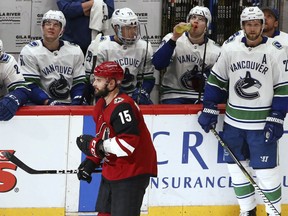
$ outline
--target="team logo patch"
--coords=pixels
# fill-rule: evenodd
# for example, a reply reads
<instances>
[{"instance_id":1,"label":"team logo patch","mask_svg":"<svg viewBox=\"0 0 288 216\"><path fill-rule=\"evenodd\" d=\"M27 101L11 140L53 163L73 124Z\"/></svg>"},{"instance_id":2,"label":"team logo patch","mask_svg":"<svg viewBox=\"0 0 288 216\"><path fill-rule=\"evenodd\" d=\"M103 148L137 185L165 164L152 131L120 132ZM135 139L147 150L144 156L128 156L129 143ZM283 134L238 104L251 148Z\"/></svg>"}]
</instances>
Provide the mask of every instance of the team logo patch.
<instances>
[{"instance_id":1,"label":"team logo patch","mask_svg":"<svg viewBox=\"0 0 288 216\"><path fill-rule=\"evenodd\" d=\"M52 82L49 87L49 91L51 95L52 96L57 99L67 99L69 97L70 93L70 89L68 81L66 80L62 74L60 74L60 79L54 79L56 80Z\"/></svg>"},{"instance_id":2,"label":"team logo patch","mask_svg":"<svg viewBox=\"0 0 288 216\"><path fill-rule=\"evenodd\" d=\"M260 96L259 92L254 90L255 88L259 89L262 85L259 81L251 77L251 74L248 70L244 78L240 78L235 84L234 88L237 95L242 98L247 99L255 99L259 97Z\"/></svg>"},{"instance_id":3,"label":"team logo patch","mask_svg":"<svg viewBox=\"0 0 288 216\"><path fill-rule=\"evenodd\" d=\"M272 44L278 49L282 49L282 45L277 41L274 41Z\"/></svg>"},{"instance_id":4,"label":"team logo patch","mask_svg":"<svg viewBox=\"0 0 288 216\"><path fill-rule=\"evenodd\" d=\"M203 86L205 79L201 73L202 72L198 70L198 66L196 64L192 70L188 70L182 75L180 79L181 81L181 85L185 88L189 90L193 90L198 91L200 90L201 86Z\"/></svg>"},{"instance_id":5,"label":"team logo patch","mask_svg":"<svg viewBox=\"0 0 288 216\"><path fill-rule=\"evenodd\" d=\"M30 47L35 47L39 46L39 43L37 41L33 41L28 44Z\"/></svg>"},{"instance_id":6,"label":"team logo patch","mask_svg":"<svg viewBox=\"0 0 288 216\"><path fill-rule=\"evenodd\" d=\"M1 63L5 63L9 62L9 61L11 58L8 54L4 53L0 56L0 61Z\"/></svg>"},{"instance_id":7,"label":"team logo patch","mask_svg":"<svg viewBox=\"0 0 288 216\"><path fill-rule=\"evenodd\" d=\"M121 102L125 99L121 97L116 97L114 100L114 104L122 103Z\"/></svg>"},{"instance_id":8,"label":"team logo patch","mask_svg":"<svg viewBox=\"0 0 288 216\"><path fill-rule=\"evenodd\" d=\"M100 41L101 42L107 40L107 37L103 36L101 36Z\"/></svg>"}]
</instances>

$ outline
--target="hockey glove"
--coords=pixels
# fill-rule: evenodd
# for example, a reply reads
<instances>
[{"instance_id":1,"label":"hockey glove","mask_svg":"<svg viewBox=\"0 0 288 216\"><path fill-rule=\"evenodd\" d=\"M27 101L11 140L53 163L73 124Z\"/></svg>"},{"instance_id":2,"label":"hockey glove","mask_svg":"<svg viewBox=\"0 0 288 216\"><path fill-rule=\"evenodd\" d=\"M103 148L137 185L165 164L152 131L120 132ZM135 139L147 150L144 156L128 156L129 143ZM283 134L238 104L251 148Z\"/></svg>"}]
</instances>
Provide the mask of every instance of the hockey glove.
<instances>
[{"instance_id":1,"label":"hockey glove","mask_svg":"<svg viewBox=\"0 0 288 216\"><path fill-rule=\"evenodd\" d=\"M66 105L56 100L52 99L48 99L47 105L51 106L55 106L59 105L57 106L62 105Z\"/></svg>"},{"instance_id":2,"label":"hockey glove","mask_svg":"<svg viewBox=\"0 0 288 216\"><path fill-rule=\"evenodd\" d=\"M132 98L137 104L148 105L153 104L153 103L150 98L150 96L146 91L146 90L142 88L141 91L138 87L132 94Z\"/></svg>"},{"instance_id":3,"label":"hockey glove","mask_svg":"<svg viewBox=\"0 0 288 216\"><path fill-rule=\"evenodd\" d=\"M0 100L0 120L3 121L7 121L11 119L16 113L20 105L19 101L14 95L10 94Z\"/></svg>"},{"instance_id":4,"label":"hockey glove","mask_svg":"<svg viewBox=\"0 0 288 216\"><path fill-rule=\"evenodd\" d=\"M82 135L78 137L77 136L76 142L78 147L84 154L88 156L93 156L102 159L105 157L105 153L103 145L103 140L101 139L97 141L93 136L89 135Z\"/></svg>"},{"instance_id":5,"label":"hockey glove","mask_svg":"<svg viewBox=\"0 0 288 216\"><path fill-rule=\"evenodd\" d=\"M266 143L270 143L275 142L282 137L282 136L284 132L283 126L284 120L285 117L281 113L276 111L272 111L268 117L266 119L266 123L264 129L265 144Z\"/></svg>"},{"instance_id":6,"label":"hockey glove","mask_svg":"<svg viewBox=\"0 0 288 216\"><path fill-rule=\"evenodd\" d=\"M71 104L72 105L88 105L85 98L82 99L82 96L76 96L72 99Z\"/></svg>"},{"instance_id":7,"label":"hockey glove","mask_svg":"<svg viewBox=\"0 0 288 216\"><path fill-rule=\"evenodd\" d=\"M94 170L95 170L98 165L96 164L91 160L87 158L80 164L79 168L78 166L78 171L77 175L79 180L83 180L88 182L89 184L92 180L92 176L91 175Z\"/></svg>"},{"instance_id":8,"label":"hockey glove","mask_svg":"<svg viewBox=\"0 0 288 216\"><path fill-rule=\"evenodd\" d=\"M215 128L216 124L217 124L219 111L217 108L217 106L215 103L208 101L204 101L203 104L203 108L202 112L199 117L198 120L198 122L201 126L203 130L207 133L209 132L211 128Z\"/></svg>"}]
</instances>

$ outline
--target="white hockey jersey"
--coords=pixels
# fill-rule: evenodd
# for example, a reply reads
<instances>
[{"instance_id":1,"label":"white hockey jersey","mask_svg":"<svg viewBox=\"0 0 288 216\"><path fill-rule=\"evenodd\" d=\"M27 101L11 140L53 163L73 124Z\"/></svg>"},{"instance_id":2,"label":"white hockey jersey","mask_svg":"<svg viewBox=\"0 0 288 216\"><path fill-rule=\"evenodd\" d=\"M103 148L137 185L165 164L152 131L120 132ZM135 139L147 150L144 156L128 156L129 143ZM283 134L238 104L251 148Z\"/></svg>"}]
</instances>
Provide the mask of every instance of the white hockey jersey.
<instances>
[{"instance_id":1,"label":"white hockey jersey","mask_svg":"<svg viewBox=\"0 0 288 216\"><path fill-rule=\"evenodd\" d=\"M280 31L279 30L279 34L274 36L274 39L280 42L281 44L284 48L287 54L288 57L288 34L284 32Z\"/></svg>"},{"instance_id":2,"label":"white hockey jersey","mask_svg":"<svg viewBox=\"0 0 288 216\"><path fill-rule=\"evenodd\" d=\"M288 56L288 34L282 31L275 31L274 34L275 34L273 38L274 39L281 43L281 44L284 48ZM224 43L228 43L232 41L237 39L237 40L241 41L241 40L244 36L244 32L243 30L239 30L229 37Z\"/></svg>"},{"instance_id":3,"label":"white hockey jersey","mask_svg":"<svg viewBox=\"0 0 288 216\"><path fill-rule=\"evenodd\" d=\"M143 79L154 79L154 67L151 62L151 58L153 54L153 50L150 42L146 43L143 39L138 40L135 44L127 46L119 44L113 40L111 40L111 36L102 36L99 43L97 38L94 41L92 41L88 49L85 59L85 66L86 74L92 73L91 69L93 64L93 56L97 56L95 67L105 61L115 61L123 68L124 72L124 80L122 81L121 88L125 93L129 94L133 92L136 88L137 83Z\"/></svg>"},{"instance_id":4,"label":"white hockey jersey","mask_svg":"<svg viewBox=\"0 0 288 216\"><path fill-rule=\"evenodd\" d=\"M27 88L25 82L23 75L20 73L18 65L15 59L12 55L5 53L3 53L0 57L0 98L4 96L11 91L18 88Z\"/></svg>"},{"instance_id":5,"label":"white hockey jersey","mask_svg":"<svg viewBox=\"0 0 288 216\"><path fill-rule=\"evenodd\" d=\"M24 46L20 53L18 61L22 71L25 79L29 82L34 83L38 85L52 98L64 103L71 103L70 91L73 86L79 83L85 83L85 79L84 56L79 46L75 44L70 43L66 41L63 41L63 46L58 50L50 51L42 44L41 40L36 40Z\"/></svg>"},{"instance_id":6,"label":"white hockey jersey","mask_svg":"<svg viewBox=\"0 0 288 216\"><path fill-rule=\"evenodd\" d=\"M224 121L235 127L250 130L259 130L264 128L265 120L268 115L271 108L273 97L288 97L288 63L287 56L283 47L279 42L272 38L264 37L261 44L255 47L246 47L244 42L245 38L242 37L242 40L232 40L222 45L221 55L215 64L212 69L211 75L208 80L208 84L220 88L224 87L223 83L229 83L229 99L227 103ZM216 98L212 95L208 95L209 98Z\"/></svg>"},{"instance_id":7,"label":"white hockey jersey","mask_svg":"<svg viewBox=\"0 0 288 216\"><path fill-rule=\"evenodd\" d=\"M162 80L161 87L161 100L167 99L178 98L189 98L197 100L199 94L193 87L191 81L191 77L196 73L202 71L203 59L205 47L205 44L200 45L196 44L192 44L188 37L184 33L176 42L176 46L169 65L167 68ZM207 71L211 69L220 53L220 46L216 44L213 40L207 38L206 49L205 63L204 70ZM170 40L172 36L171 32L164 37L162 41L166 42Z\"/></svg>"}]
</instances>

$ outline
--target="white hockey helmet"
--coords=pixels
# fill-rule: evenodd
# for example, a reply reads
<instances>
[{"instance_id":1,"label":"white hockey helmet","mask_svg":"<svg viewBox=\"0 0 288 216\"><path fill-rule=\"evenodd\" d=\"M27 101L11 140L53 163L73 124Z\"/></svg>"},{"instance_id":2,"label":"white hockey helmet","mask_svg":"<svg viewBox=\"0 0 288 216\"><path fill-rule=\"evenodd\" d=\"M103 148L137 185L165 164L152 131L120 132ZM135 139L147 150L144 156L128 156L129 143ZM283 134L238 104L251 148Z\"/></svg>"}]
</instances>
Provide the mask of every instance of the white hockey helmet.
<instances>
[{"instance_id":1,"label":"white hockey helmet","mask_svg":"<svg viewBox=\"0 0 288 216\"><path fill-rule=\"evenodd\" d=\"M131 9L126 7L127 8L117 9L115 10L112 15L111 22L112 27L119 38L122 43L123 41L123 44L130 45L136 43L140 38L140 24L137 16ZM132 38L124 38L121 31L122 27L126 27L124 26L135 26L137 27L137 31L136 35ZM117 29L114 27L118 27Z\"/></svg>"},{"instance_id":2,"label":"white hockey helmet","mask_svg":"<svg viewBox=\"0 0 288 216\"><path fill-rule=\"evenodd\" d=\"M55 20L61 23L61 32L62 34L66 24L66 20L64 14L60 11L54 10L50 10L44 14L42 18L41 26L43 26L44 21L49 20Z\"/></svg>"},{"instance_id":3,"label":"white hockey helmet","mask_svg":"<svg viewBox=\"0 0 288 216\"><path fill-rule=\"evenodd\" d=\"M207 7L201 6L196 6L192 8L187 16L186 22L188 23L192 15L200 15L205 17L207 21L206 24L207 22L207 28L208 28L212 20L211 12L210 11Z\"/></svg>"},{"instance_id":4,"label":"white hockey helmet","mask_svg":"<svg viewBox=\"0 0 288 216\"><path fill-rule=\"evenodd\" d=\"M244 9L243 10L240 16L240 25L242 29L243 23L245 21L256 20L260 19L262 22L262 27L263 29L265 24L265 20L264 13L256 6L252 6L254 7L247 7Z\"/></svg>"}]
</instances>

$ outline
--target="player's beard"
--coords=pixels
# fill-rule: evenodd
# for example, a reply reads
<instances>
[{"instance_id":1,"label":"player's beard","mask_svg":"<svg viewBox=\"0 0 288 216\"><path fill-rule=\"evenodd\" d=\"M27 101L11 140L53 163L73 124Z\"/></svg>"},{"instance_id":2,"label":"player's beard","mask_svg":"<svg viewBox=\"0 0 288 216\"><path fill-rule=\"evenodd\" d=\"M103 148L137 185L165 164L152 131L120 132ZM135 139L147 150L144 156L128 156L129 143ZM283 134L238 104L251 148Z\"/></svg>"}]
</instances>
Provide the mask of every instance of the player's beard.
<instances>
[{"instance_id":1,"label":"player's beard","mask_svg":"<svg viewBox=\"0 0 288 216\"><path fill-rule=\"evenodd\" d=\"M108 96L109 92L110 92L108 88L107 89L107 84L104 89L99 90L95 92L95 96L98 97L103 97L103 98L107 96Z\"/></svg>"},{"instance_id":2,"label":"player's beard","mask_svg":"<svg viewBox=\"0 0 288 216\"><path fill-rule=\"evenodd\" d=\"M256 35L256 34L251 35L250 33L250 35L246 34L246 38L251 41L255 41L256 40L261 36L262 32L261 33Z\"/></svg>"}]
</instances>

